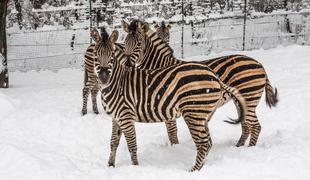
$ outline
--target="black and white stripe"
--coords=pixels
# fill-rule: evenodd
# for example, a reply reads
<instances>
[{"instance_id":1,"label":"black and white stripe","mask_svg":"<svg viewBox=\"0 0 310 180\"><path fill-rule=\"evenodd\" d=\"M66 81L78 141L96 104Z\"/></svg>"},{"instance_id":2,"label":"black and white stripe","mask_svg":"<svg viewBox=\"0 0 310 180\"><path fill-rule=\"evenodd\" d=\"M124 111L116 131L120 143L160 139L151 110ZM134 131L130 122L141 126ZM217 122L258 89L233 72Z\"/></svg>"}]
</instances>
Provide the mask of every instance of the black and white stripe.
<instances>
[{"instance_id":1,"label":"black and white stripe","mask_svg":"<svg viewBox=\"0 0 310 180\"><path fill-rule=\"evenodd\" d=\"M91 94L93 109L94 113L98 114L99 113L97 105L97 101L96 98L99 90L98 81L99 80L96 75L94 71L94 64L93 66L94 59L94 55L93 53L95 49L96 45L95 42L88 47L84 56L84 86L82 92L83 90L83 100L82 115L85 115L87 112L87 102L89 94L90 92Z\"/></svg>"},{"instance_id":2,"label":"black and white stripe","mask_svg":"<svg viewBox=\"0 0 310 180\"><path fill-rule=\"evenodd\" d=\"M96 72L102 81L102 100L105 111L112 116L113 120L111 143L111 152L109 160L109 166L115 166L115 157L121 134L124 133L131 156L132 164L138 164L136 138L134 122L154 123L159 122L170 122L175 121L177 117L182 116L187 124L197 149L196 161L192 171L201 169L205 157L208 153L212 145L207 123L210 116L214 113L220 102L223 93L226 92L233 96L240 105L242 119L247 108L244 103L244 99L240 95L236 89L229 87L222 83L210 69L205 65L198 63L184 63L154 70L145 70L132 67L125 65L128 58L124 53L123 45L114 44L114 55L105 61L112 61L112 69L110 74L109 66L103 67L96 57L94 62ZM115 30L111 36L115 36Z\"/></svg>"},{"instance_id":3,"label":"black and white stripe","mask_svg":"<svg viewBox=\"0 0 310 180\"><path fill-rule=\"evenodd\" d=\"M277 102L277 91L273 92L273 89L268 79L265 71L262 65L254 59L241 55L231 55L204 61L199 63L208 65L226 85L236 88L246 100L246 104L250 108L246 115L246 120L242 124L242 134L236 146L242 146L250 134L250 146L255 145L257 141L261 128L260 124L258 121L255 110L262 95L264 87L266 91L266 100L269 106L275 106ZM136 67L143 69L153 69L170 66L176 64L181 64L185 62L170 56L173 52L169 46L153 31L148 28L148 24L137 20L135 20L129 26L125 21L123 24L124 29L128 34L125 40L125 50L128 55L133 51L140 51L139 57L136 61ZM224 93L221 105L227 102L232 98L226 93ZM135 35L135 39L131 37Z\"/></svg>"}]
</instances>

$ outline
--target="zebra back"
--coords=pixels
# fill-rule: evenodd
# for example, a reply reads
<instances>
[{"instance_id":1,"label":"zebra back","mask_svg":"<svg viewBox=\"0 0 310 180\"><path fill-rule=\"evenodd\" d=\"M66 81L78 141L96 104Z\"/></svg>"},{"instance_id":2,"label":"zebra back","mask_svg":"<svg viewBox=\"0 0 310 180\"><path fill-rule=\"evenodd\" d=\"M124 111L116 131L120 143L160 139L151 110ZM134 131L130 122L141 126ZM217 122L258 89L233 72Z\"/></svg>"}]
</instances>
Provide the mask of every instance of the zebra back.
<instances>
[{"instance_id":1,"label":"zebra back","mask_svg":"<svg viewBox=\"0 0 310 180\"><path fill-rule=\"evenodd\" d=\"M104 86L102 90L102 99L105 103L107 113L112 113L114 118L123 118L122 109L129 109L130 115L135 116L135 121L146 122L160 122L174 118L186 107L190 105L195 109L195 106L203 109L203 104L208 104L213 110L198 110L202 116L206 116L213 111L219 101L221 94L221 85L218 79L212 71L205 65L197 63L188 63L178 64L164 68L152 70L147 70L126 66L127 57L123 53L120 46L116 46L110 79ZM101 67L97 57L95 60L95 70L99 75ZM190 114L197 111L197 109L192 111L187 108L185 114ZM198 96L206 101L198 102Z\"/></svg>"}]
</instances>

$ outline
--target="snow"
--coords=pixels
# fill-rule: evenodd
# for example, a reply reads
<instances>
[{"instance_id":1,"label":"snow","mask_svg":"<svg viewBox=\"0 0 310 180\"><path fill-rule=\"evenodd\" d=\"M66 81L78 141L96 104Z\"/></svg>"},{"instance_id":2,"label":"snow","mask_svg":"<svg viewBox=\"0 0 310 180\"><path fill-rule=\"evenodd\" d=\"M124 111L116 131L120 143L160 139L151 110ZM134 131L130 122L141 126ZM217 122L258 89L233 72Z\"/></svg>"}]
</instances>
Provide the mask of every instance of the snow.
<instances>
[{"instance_id":1,"label":"snow","mask_svg":"<svg viewBox=\"0 0 310 180\"><path fill-rule=\"evenodd\" d=\"M5 95L0 92L0 101L1 99L0 106L0 111L1 109L0 113L1 111L0 117L1 119L5 118L5 116L13 111L15 107L14 108L14 104L11 100L10 97L9 97Z\"/></svg>"},{"instance_id":2,"label":"snow","mask_svg":"<svg viewBox=\"0 0 310 180\"><path fill-rule=\"evenodd\" d=\"M259 60L264 65L273 86L278 88L280 101L276 108L270 109L266 106L263 98L257 110L259 119L262 125L262 131L257 146L253 147L235 147L241 131L239 126L235 126L221 122L228 117L236 117L236 112L232 102L217 110L209 126L213 141L213 146L201 171L192 173L187 172L193 164L196 150L183 119L178 119L178 132L180 144L171 147L166 133L166 129L163 123L151 124L136 123L139 166L132 166L124 137L123 136L117 153L115 168L108 168L107 164L110 150L111 118L104 113L100 105L100 116L92 113L90 99L87 115L81 117L83 72L76 69L62 69L56 73L48 71L11 72L10 77L11 88L7 89L0 89L0 179L7 180L22 180L26 179L55 180L62 179L66 180L135 179L181 179L238 179L289 180L293 179L304 180L310 180L310 124L309 119L310 111L310 64L309 60L310 46L294 46L280 47L268 50L259 50L243 52L228 51L217 54L213 53L209 57L235 53L246 54ZM207 59L206 55L190 59Z\"/></svg>"}]
</instances>

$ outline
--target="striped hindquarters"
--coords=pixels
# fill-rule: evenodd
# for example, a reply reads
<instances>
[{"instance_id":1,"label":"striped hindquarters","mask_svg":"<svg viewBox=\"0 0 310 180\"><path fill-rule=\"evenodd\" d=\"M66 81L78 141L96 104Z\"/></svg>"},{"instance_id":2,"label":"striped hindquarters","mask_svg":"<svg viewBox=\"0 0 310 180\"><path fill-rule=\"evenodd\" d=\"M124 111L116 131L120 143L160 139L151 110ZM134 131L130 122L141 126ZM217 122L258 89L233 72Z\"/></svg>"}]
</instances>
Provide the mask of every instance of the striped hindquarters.
<instances>
[{"instance_id":1,"label":"striped hindquarters","mask_svg":"<svg viewBox=\"0 0 310 180\"><path fill-rule=\"evenodd\" d=\"M99 91L98 82L98 80L96 75L94 72L94 60L95 56L94 52L95 48L95 44L91 44L87 49L84 58L84 79L83 96L83 100L82 115L85 115L87 112L87 103L89 94L91 93L93 107L93 111L97 114L99 113L98 111L96 99L98 91Z\"/></svg>"},{"instance_id":2,"label":"striped hindquarters","mask_svg":"<svg viewBox=\"0 0 310 180\"><path fill-rule=\"evenodd\" d=\"M84 57L84 64L85 76L86 74L88 78L86 79L86 75L84 79L84 83L86 86L87 80L88 79L92 78L96 78L96 75L94 71L94 61L95 55L94 53L95 45L93 42L87 49L85 54ZM95 83L94 81L93 83Z\"/></svg>"},{"instance_id":3,"label":"striped hindquarters","mask_svg":"<svg viewBox=\"0 0 310 180\"><path fill-rule=\"evenodd\" d=\"M251 107L251 103L255 108L259 101L267 81L266 73L263 67L260 63L253 59L243 55L233 55L229 56L225 56L209 60L203 62L211 68L226 85L234 87L239 90L239 91L246 100Z\"/></svg>"}]
</instances>

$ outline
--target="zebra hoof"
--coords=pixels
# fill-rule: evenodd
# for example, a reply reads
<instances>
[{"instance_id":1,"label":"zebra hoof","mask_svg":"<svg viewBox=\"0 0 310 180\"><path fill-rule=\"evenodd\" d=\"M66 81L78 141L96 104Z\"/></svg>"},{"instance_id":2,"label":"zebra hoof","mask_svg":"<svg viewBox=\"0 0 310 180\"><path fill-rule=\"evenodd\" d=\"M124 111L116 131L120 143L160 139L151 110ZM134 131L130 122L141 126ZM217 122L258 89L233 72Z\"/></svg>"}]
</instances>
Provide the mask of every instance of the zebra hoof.
<instances>
[{"instance_id":1,"label":"zebra hoof","mask_svg":"<svg viewBox=\"0 0 310 180\"><path fill-rule=\"evenodd\" d=\"M138 166L140 164L137 162L133 162L132 165Z\"/></svg>"},{"instance_id":2,"label":"zebra hoof","mask_svg":"<svg viewBox=\"0 0 310 180\"><path fill-rule=\"evenodd\" d=\"M82 116L86 114L87 114L87 110L82 110L81 115L82 113Z\"/></svg>"},{"instance_id":3,"label":"zebra hoof","mask_svg":"<svg viewBox=\"0 0 310 180\"><path fill-rule=\"evenodd\" d=\"M95 114L99 114L99 111L94 111Z\"/></svg>"},{"instance_id":4,"label":"zebra hoof","mask_svg":"<svg viewBox=\"0 0 310 180\"><path fill-rule=\"evenodd\" d=\"M171 147L172 146L179 144L179 142L177 141L173 141L175 142L169 142L171 143Z\"/></svg>"},{"instance_id":5,"label":"zebra hoof","mask_svg":"<svg viewBox=\"0 0 310 180\"><path fill-rule=\"evenodd\" d=\"M112 167L115 168L115 163L111 162L108 162L108 167Z\"/></svg>"},{"instance_id":6,"label":"zebra hoof","mask_svg":"<svg viewBox=\"0 0 310 180\"><path fill-rule=\"evenodd\" d=\"M243 142L238 142L236 145L236 147L239 147L244 146L245 143Z\"/></svg>"}]
</instances>

